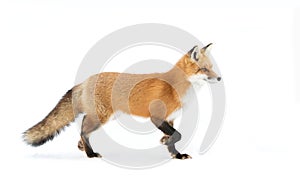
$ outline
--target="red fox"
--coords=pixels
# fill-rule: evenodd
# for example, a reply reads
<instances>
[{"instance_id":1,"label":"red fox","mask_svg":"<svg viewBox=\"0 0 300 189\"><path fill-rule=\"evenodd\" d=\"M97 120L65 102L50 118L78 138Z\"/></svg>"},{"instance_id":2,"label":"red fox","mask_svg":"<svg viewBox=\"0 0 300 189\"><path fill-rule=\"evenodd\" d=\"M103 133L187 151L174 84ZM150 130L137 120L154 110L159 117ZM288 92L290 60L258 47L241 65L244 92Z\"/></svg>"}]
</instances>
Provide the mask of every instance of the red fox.
<instances>
[{"instance_id":1,"label":"red fox","mask_svg":"<svg viewBox=\"0 0 300 189\"><path fill-rule=\"evenodd\" d=\"M91 133L107 123L116 112L121 112L127 114L151 119L152 123L166 135L161 138L161 143L165 145L173 158L180 159L185 159L192 158L187 154L180 154L175 147L175 143L181 139L181 135L173 126L175 112L180 110L185 104L185 97L194 84L201 84L205 81L210 82L217 82L222 79L212 69L213 66L206 53L208 48L211 44L201 48L195 46L180 59L173 68L164 73L142 74L136 74L109 72L100 73L90 77L82 83L74 87L66 93L51 112L40 122L23 133L24 142L33 146L39 146L52 139L59 134L62 129L70 124L79 113L84 115L81 128L80 139L78 143L78 148L86 153L89 158L96 157L103 157L98 153L94 152L89 141L89 137Z\"/></svg>"}]
</instances>

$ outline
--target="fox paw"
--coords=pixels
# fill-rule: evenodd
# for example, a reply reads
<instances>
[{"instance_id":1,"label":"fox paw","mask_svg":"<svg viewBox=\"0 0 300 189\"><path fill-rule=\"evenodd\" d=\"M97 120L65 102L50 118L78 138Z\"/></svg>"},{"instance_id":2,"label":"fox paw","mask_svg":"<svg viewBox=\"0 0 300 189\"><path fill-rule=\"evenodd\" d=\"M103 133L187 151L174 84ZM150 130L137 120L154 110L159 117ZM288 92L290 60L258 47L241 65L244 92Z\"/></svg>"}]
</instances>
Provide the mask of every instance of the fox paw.
<instances>
[{"instance_id":1,"label":"fox paw","mask_svg":"<svg viewBox=\"0 0 300 189\"><path fill-rule=\"evenodd\" d=\"M82 141L80 140L79 139L78 145L78 149L82 151L84 151L84 146Z\"/></svg>"},{"instance_id":2,"label":"fox paw","mask_svg":"<svg viewBox=\"0 0 300 189\"><path fill-rule=\"evenodd\" d=\"M98 153L90 153L86 155L90 158L94 158L94 157L98 158L102 158L102 156Z\"/></svg>"},{"instance_id":3,"label":"fox paw","mask_svg":"<svg viewBox=\"0 0 300 189\"><path fill-rule=\"evenodd\" d=\"M170 137L169 135L166 135L162 137L160 141L162 144L166 145Z\"/></svg>"},{"instance_id":4,"label":"fox paw","mask_svg":"<svg viewBox=\"0 0 300 189\"><path fill-rule=\"evenodd\" d=\"M172 154L172 157L175 159L181 159L182 160L187 159L191 159L193 158L189 155L187 154L183 154L177 153L179 154Z\"/></svg>"}]
</instances>

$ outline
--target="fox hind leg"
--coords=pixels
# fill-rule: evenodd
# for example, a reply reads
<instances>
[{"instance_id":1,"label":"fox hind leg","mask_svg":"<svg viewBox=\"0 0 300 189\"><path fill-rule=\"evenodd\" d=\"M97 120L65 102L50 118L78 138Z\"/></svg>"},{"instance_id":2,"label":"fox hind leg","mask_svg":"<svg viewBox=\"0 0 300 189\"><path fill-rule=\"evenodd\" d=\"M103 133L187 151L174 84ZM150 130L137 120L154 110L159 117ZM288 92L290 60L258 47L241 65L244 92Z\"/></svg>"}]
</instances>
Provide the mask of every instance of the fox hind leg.
<instances>
[{"instance_id":1,"label":"fox hind leg","mask_svg":"<svg viewBox=\"0 0 300 189\"><path fill-rule=\"evenodd\" d=\"M83 142L81 139L78 141L78 149L82 151L84 151L84 147Z\"/></svg>"},{"instance_id":2,"label":"fox hind leg","mask_svg":"<svg viewBox=\"0 0 300 189\"><path fill-rule=\"evenodd\" d=\"M97 157L101 158L102 157L99 153L95 153L92 148L90 144L89 138L91 133L96 130L100 127L100 124L97 118L93 117L86 115L83 119L82 123L81 134L81 139L78 143L78 148L83 151L85 151L87 156L90 158Z\"/></svg>"},{"instance_id":3,"label":"fox hind leg","mask_svg":"<svg viewBox=\"0 0 300 189\"><path fill-rule=\"evenodd\" d=\"M89 137L83 136L82 134L81 139L83 142L83 144L84 150L89 158L97 157L101 158L102 157L99 153L95 153L92 148L89 141Z\"/></svg>"}]
</instances>

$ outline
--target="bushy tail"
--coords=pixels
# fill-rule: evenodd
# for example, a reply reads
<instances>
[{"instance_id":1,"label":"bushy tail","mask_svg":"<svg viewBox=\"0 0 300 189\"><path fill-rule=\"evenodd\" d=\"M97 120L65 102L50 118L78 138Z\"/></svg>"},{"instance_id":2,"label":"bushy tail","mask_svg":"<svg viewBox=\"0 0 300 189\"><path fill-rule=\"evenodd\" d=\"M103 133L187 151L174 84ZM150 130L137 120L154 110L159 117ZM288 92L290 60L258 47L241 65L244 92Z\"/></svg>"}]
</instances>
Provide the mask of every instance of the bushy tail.
<instances>
[{"instance_id":1,"label":"bushy tail","mask_svg":"<svg viewBox=\"0 0 300 189\"><path fill-rule=\"evenodd\" d=\"M72 90L69 90L62 98L53 110L40 122L23 133L23 137L25 142L33 146L39 146L50 140L52 140L55 136L59 134L61 130L71 122L74 121L75 116L74 115L72 104Z\"/></svg>"}]
</instances>

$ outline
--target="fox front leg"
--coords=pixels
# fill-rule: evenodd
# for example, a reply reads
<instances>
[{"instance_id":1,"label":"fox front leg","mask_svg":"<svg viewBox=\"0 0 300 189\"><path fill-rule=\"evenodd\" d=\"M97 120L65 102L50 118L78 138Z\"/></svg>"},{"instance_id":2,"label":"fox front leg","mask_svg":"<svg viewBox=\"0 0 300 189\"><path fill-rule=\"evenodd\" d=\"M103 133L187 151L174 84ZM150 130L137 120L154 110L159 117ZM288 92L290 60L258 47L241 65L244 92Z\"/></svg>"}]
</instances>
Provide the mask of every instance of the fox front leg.
<instances>
[{"instance_id":1,"label":"fox front leg","mask_svg":"<svg viewBox=\"0 0 300 189\"><path fill-rule=\"evenodd\" d=\"M168 135L164 135L160 140L160 141L162 144L166 144L166 143L170 136ZM168 121L168 123L172 128L174 124L174 120L170 120L172 121Z\"/></svg>"},{"instance_id":2,"label":"fox front leg","mask_svg":"<svg viewBox=\"0 0 300 189\"><path fill-rule=\"evenodd\" d=\"M175 146L175 143L181 140L181 134L175 129L166 121L161 121L157 119L153 118L151 118L152 122L156 125L158 129L162 131L165 135L169 136L164 143L167 147L169 152L170 152L172 157L178 159L192 159L190 158L192 157L187 154L183 154L179 153Z\"/></svg>"}]
</instances>

